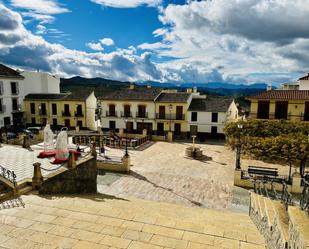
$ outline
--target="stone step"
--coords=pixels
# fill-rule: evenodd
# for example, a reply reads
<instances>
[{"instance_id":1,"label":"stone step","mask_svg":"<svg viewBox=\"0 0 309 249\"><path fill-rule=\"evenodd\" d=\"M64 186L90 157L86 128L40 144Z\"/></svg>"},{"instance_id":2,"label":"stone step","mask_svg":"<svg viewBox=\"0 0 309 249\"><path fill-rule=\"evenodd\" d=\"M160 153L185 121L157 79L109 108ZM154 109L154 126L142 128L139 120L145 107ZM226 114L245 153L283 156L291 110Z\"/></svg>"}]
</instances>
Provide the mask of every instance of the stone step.
<instances>
[{"instance_id":1,"label":"stone step","mask_svg":"<svg viewBox=\"0 0 309 249\"><path fill-rule=\"evenodd\" d=\"M290 227L289 228L289 244L290 248L309 248L309 220L308 213L302 210L297 207L290 206L288 211L289 223Z\"/></svg>"},{"instance_id":2,"label":"stone step","mask_svg":"<svg viewBox=\"0 0 309 249\"><path fill-rule=\"evenodd\" d=\"M266 197L264 197L265 210L266 212L268 223L269 227L271 227L272 226L275 214L275 212L272 200Z\"/></svg>"},{"instance_id":3,"label":"stone step","mask_svg":"<svg viewBox=\"0 0 309 249\"><path fill-rule=\"evenodd\" d=\"M19 195L22 195L30 193L32 190L32 186L28 185L26 185L20 188L19 189Z\"/></svg>"}]
</instances>

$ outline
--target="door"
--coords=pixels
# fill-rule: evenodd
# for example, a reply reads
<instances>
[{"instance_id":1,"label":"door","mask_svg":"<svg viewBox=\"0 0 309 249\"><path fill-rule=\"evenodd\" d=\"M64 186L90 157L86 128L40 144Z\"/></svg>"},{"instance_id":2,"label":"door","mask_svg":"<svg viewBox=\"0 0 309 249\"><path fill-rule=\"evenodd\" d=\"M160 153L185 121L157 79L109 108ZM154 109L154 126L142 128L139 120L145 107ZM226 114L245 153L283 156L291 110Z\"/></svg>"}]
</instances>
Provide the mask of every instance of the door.
<instances>
[{"instance_id":1,"label":"door","mask_svg":"<svg viewBox=\"0 0 309 249\"><path fill-rule=\"evenodd\" d=\"M165 119L165 106L159 106L159 119Z\"/></svg>"},{"instance_id":2,"label":"door","mask_svg":"<svg viewBox=\"0 0 309 249\"><path fill-rule=\"evenodd\" d=\"M126 126L127 124L127 127L126 128L128 133L132 133L133 131L133 122L127 122Z\"/></svg>"},{"instance_id":3,"label":"door","mask_svg":"<svg viewBox=\"0 0 309 249\"><path fill-rule=\"evenodd\" d=\"M278 101L277 103L276 101L275 108L275 119L287 119L288 117L288 102L286 101Z\"/></svg>"},{"instance_id":4,"label":"door","mask_svg":"<svg viewBox=\"0 0 309 249\"><path fill-rule=\"evenodd\" d=\"M190 125L190 132L191 136L196 135L197 135L198 131L198 126L196 125Z\"/></svg>"},{"instance_id":5,"label":"door","mask_svg":"<svg viewBox=\"0 0 309 249\"><path fill-rule=\"evenodd\" d=\"M258 103L258 107L257 118L260 119L269 119L269 101L259 101Z\"/></svg>"},{"instance_id":6,"label":"door","mask_svg":"<svg viewBox=\"0 0 309 249\"><path fill-rule=\"evenodd\" d=\"M116 128L116 122L114 121L109 121L109 127L111 131L114 131Z\"/></svg>"},{"instance_id":7,"label":"door","mask_svg":"<svg viewBox=\"0 0 309 249\"><path fill-rule=\"evenodd\" d=\"M216 135L217 133L217 127L216 126L212 126L211 129L211 133L212 135Z\"/></svg>"},{"instance_id":8,"label":"door","mask_svg":"<svg viewBox=\"0 0 309 249\"><path fill-rule=\"evenodd\" d=\"M124 105L124 117L131 117L130 105Z\"/></svg>"},{"instance_id":9,"label":"door","mask_svg":"<svg viewBox=\"0 0 309 249\"><path fill-rule=\"evenodd\" d=\"M160 135L164 135L164 123L157 123L157 134Z\"/></svg>"},{"instance_id":10,"label":"door","mask_svg":"<svg viewBox=\"0 0 309 249\"><path fill-rule=\"evenodd\" d=\"M65 127L70 128L70 119L65 119Z\"/></svg>"},{"instance_id":11,"label":"door","mask_svg":"<svg viewBox=\"0 0 309 249\"><path fill-rule=\"evenodd\" d=\"M179 120L183 120L183 106L176 106L176 119Z\"/></svg>"},{"instance_id":12,"label":"door","mask_svg":"<svg viewBox=\"0 0 309 249\"><path fill-rule=\"evenodd\" d=\"M142 105L139 105L138 108L138 113L137 117L142 118L146 118L146 106Z\"/></svg>"},{"instance_id":13,"label":"door","mask_svg":"<svg viewBox=\"0 0 309 249\"><path fill-rule=\"evenodd\" d=\"M179 123L175 123L174 130L174 132L175 136L179 136L181 133L181 124Z\"/></svg>"},{"instance_id":14,"label":"door","mask_svg":"<svg viewBox=\"0 0 309 249\"><path fill-rule=\"evenodd\" d=\"M4 126L10 126L11 124L11 118L9 117L4 117Z\"/></svg>"},{"instance_id":15,"label":"door","mask_svg":"<svg viewBox=\"0 0 309 249\"><path fill-rule=\"evenodd\" d=\"M309 121L309 102L306 102L305 105L304 120L305 121Z\"/></svg>"},{"instance_id":16,"label":"door","mask_svg":"<svg viewBox=\"0 0 309 249\"><path fill-rule=\"evenodd\" d=\"M115 106L116 105L113 104L109 105L109 112L107 116L112 116L110 117L117 116L114 114L116 114L115 110Z\"/></svg>"}]
</instances>

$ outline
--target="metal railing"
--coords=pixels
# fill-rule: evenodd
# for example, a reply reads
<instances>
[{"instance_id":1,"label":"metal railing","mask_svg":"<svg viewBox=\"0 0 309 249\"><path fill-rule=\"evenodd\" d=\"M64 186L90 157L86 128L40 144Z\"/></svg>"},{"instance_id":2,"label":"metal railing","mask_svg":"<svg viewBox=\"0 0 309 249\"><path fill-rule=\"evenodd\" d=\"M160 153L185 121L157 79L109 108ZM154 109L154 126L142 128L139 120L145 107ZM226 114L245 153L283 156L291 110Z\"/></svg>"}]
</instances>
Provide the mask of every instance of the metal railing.
<instances>
[{"instance_id":1,"label":"metal railing","mask_svg":"<svg viewBox=\"0 0 309 249\"><path fill-rule=\"evenodd\" d=\"M300 206L302 210L306 210L309 214L309 181L306 181L305 179L301 180L303 181L303 189L300 201Z\"/></svg>"},{"instance_id":2,"label":"metal railing","mask_svg":"<svg viewBox=\"0 0 309 249\"><path fill-rule=\"evenodd\" d=\"M69 111L63 111L62 114L62 116L70 117L71 116L71 112Z\"/></svg>"},{"instance_id":3,"label":"metal railing","mask_svg":"<svg viewBox=\"0 0 309 249\"><path fill-rule=\"evenodd\" d=\"M139 118L148 118L148 112L136 112L136 117Z\"/></svg>"},{"instance_id":4,"label":"metal railing","mask_svg":"<svg viewBox=\"0 0 309 249\"><path fill-rule=\"evenodd\" d=\"M168 114L156 113L156 119L172 120L185 120L185 114L176 114L178 113L174 114L176 113L172 114Z\"/></svg>"},{"instance_id":5,"label":"metal railing","mask_svg":"<svg viewBox=\"0 0 309 249\"><path fill-rule=\"evenodd\" d=\"M74 116L75 114L75 117L83 117L85 115L81 112L75 112Z\"/></svg>"},{"instance_id":6,"label":"metal railing","mask_svg":"<svg viewBox=\"0 0 309 249\"><path fill-rule=\"evenodd\" d=\"M42 116L47 116L47 110L46 109L42 109L40 110L39 111L39 115Z\"/></svg>"},{"instance_id":7,"label":"metal railing","mask_svg":"<svg viewBox=\"0 0 309 249\"><path fill-rule=\"evenodd\" d=\"M116 111L112 112L108 111L106 111L106 117L117 117L118 116Z\"/></svg>"},{"instance_id":8,"label":"metal railing","mask_svg":"<svg viewBox=\"0 0 309 249\"><path fill-rule=\"evenodd\" d=\"M132 117L132 112L131 111L129 112L121 112L121 117L125 117L124 118L128 117Z\"/></svg>"},{"instance_id":9,"label":"metal railing","mask_svg":"<svg viewBox=\"0 0 309 249\"><path fill-rule=\"evenodd\" d=\"M288 191L288 187L285 181L284 183L283 181L282 185L283 189L282 190L281 201L282 201L284 205L286 210L287 210L289 205L292 205L292 194Z\"/></svg>"},{"instance_id":10,"label":"metal railing","mask_svg":"<svg viewBox=\"0 0 309 249\"><path fill-rule=\"evenodd\" d=\"M14 171L9 170L0 165L0 175L15 185L16 185L16 173L15 175Z\"/></svg>"}]
</instances>

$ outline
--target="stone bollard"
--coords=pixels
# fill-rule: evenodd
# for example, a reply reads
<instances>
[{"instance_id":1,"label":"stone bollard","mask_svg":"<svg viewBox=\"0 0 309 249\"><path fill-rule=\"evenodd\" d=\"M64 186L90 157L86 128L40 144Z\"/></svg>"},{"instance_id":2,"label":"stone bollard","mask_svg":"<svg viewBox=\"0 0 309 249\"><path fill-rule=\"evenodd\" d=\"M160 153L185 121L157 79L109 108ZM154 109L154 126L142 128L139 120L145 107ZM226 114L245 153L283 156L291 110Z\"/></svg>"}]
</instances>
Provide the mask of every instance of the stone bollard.
<instances>
[{"instance_id":1,"label":"stone bollard","mask_svg":"<svg viewBox=\"0 0 309 249\"><path fill-rule=\"evenodd\" d=\"M69 169L72 169L76 167L76 165L75 154L72 152L69 153L69 158L67 166Z\"/></svg>"},{"instance_id":2,"label":"stone bollard","mask_svg":"<svg viewBox=\"0 0 309 249\"><path fill-rule=\"evenodd\" d=\"M32 180L32 186L33 190L38 190L42 184L43 182L43 177L42 175L40 165L41 167L41 163L37 162L33 164L34 168L34 174Z\"/></svg>"},{"instance_id":3,"label":"stone bollard","mask_svg":"<svg viewBox=\"0 0 309 249\"><path fill-rule=\"evenodd\" d=\"M302 193L301 178L302 180L300 173L296 172L292 175L292 185L291 192L294 193Z\"/></svg>"},{"instance_id":4,"label":"stone bollard","mask_svg":"<svg viewBox=\"0 0 309 249\"><path fill-rule=\"evenodd\" d=\"M96 141L92 142L91 153L91 155L95 157L96 159L97 155L96 146L96 142L94 142Z\"/></svg>"},{"instance_id":5,"label":"stone bollard","mask_svg":"<svg viewBox=\"0 0 309 249\"><path fill-rule=\"evenodd\" d=\"M29 135L28 137L27 135L23 137L23 142L22 147L28 149L30 148L30 142Z\"/></svg>"},{"instance_id":6,"label":"stone bollard","mask_svg":"<svg viewBox=\"0 0 309 249\"><path fill-rule=\"evenodd\" d=\"M125 169L127 173L130 172L130 156L129 155L127 156L123 156L122 161Z\"/></svg>"},{"instance_id":7,"label":"stone bollard","mask_svg":"<svg viewBox=\"0 0 309 249\"><path fill-rule=\"evenodd\" d=\"M169 130L167 138L168 142L173 142L173 133L174 132L170 131Z\"/></svg>"}]
</instances>

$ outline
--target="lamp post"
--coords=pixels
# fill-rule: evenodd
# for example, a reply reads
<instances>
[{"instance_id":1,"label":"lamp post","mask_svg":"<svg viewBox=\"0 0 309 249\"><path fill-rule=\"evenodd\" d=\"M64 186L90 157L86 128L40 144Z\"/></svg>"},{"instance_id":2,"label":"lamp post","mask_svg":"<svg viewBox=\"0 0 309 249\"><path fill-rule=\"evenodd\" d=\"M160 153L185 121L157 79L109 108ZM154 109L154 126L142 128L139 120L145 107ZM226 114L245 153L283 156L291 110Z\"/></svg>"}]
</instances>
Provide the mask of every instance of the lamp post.
<instances>
[{"instance_id":1,"label":"lamp post","mask_svg":"<svg viewBox=\"0 0 309 249\"><path fill-rule=\"evenodd\" d=\"M238 124L237 127L238 131L237 134L237 138L236 153L236 169L241 169L240 159L241 155L241 150L240 135L241 130L243 127L243 125L242 124Z\"/></svg>"},{"instance_id":2,"label":"lamp post","mask_svg":"<svg viewBox=\"0 0 309 249\"><path fill-rule=\"evenodd\" d=\"M127 141L128 143L127 139L128 141L127 133L128 135L127 129L127 125L128 119L124 119L125 125L126 136L125 140L126 138L125 145L125 156L128 157L129 156L128 152Z\"/></svg>"}]
</instances>

